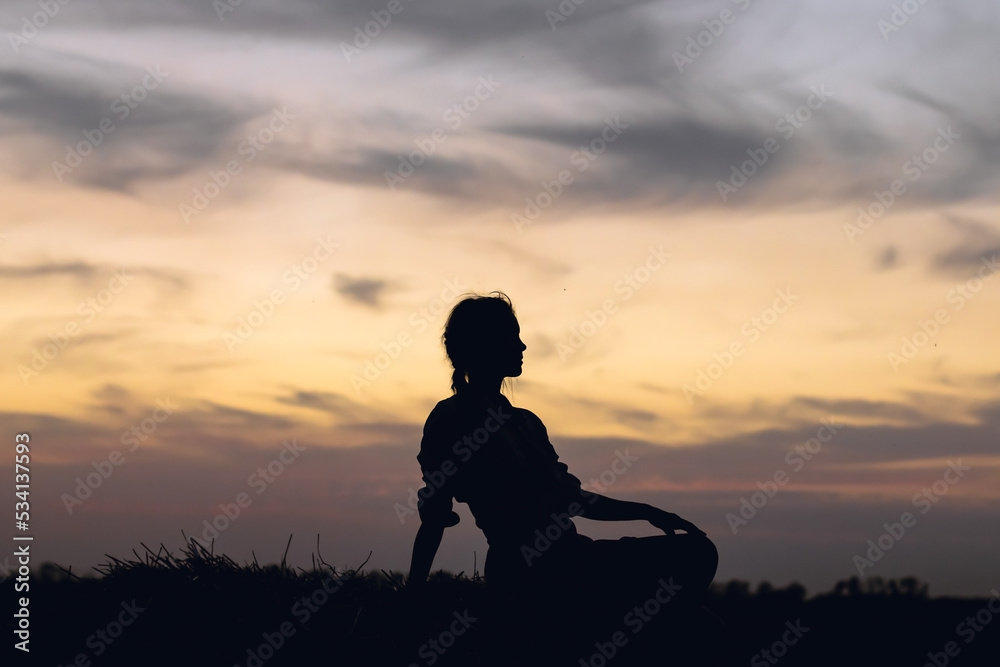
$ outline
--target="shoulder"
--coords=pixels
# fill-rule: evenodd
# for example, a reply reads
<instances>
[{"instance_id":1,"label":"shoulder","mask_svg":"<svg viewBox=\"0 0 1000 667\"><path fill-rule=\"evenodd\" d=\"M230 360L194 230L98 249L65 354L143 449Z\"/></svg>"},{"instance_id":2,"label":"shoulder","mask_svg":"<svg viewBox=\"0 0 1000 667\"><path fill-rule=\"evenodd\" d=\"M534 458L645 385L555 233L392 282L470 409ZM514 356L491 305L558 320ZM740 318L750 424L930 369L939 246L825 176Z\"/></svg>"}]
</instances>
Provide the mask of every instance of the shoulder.
<instances>
[{"instance_id":1,"label":"shoulder","mask_svg":"<svg viewBox=\"0 0 1000 667\"><path fill-rule=\"evenodd\" d=\"M535 413L527 409L514 407L513 409L515 415L519 416L523 423L533 429L540 431L544 433L546 430L543 422Z\"/></svg>"},{"instance_id":2,"label":"shoulder","mask_svg":"<svg viewBox=\"0 0 1000 667\"><path fill-rule=\"evenodd\" d=\"M436 439L458 429L461 413L453 395L437 403L426 418L423 429L424 440Z\"/></svg>"},{"instance_id":3,"label":"shoulder","mask_svg":"<svg viewBox=\"0 0 1000 667\"><path fill-rule=\"evenodd\" d=\"M461 433L472 429L486 421L497 422L502 427L510 418L534 431L545 433L545 427L540 418L532 411L514 406L508 402L486 410L479 406L469 405L460 395L453 395L438 402L430 412L424 424L424 437L430 435L437 436L445 434Z\"/></svg>"},{"instance_id":4,"label":"shoulder","mask_svg":"<svg viewBox=\"0 0 1000 667\"><path fill-rule=\"evenodd\" d=\"M478 412L476 407L459 395L454 395L437 402L428 415L423 428L423 447L446 446L451 446L454 441L461 438L464 433L470 432L476 428L476 422L483 422L483 415Z\"/></svg>"},{"instance_id":5,"label":"shoulder","mask_svg":"<svg viewBox=\"0 0 1000 667\"><path fill-rule=\"evenodd\" d=\"M425 432L429 429L439 428L456 423L460 419L462 411L457 400L457 396L453 395L436 403L434 407L430 412L425 422L424 428Z\"/></svg>"}]
</instances>

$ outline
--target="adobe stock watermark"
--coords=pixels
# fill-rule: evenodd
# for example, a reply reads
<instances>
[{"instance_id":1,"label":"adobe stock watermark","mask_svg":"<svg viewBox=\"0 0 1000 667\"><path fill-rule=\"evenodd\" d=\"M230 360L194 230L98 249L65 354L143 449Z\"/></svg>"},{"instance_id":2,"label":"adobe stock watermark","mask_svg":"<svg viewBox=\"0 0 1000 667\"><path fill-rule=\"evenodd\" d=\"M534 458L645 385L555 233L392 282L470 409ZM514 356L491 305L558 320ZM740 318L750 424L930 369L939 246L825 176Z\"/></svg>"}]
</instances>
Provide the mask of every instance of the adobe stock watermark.
<instances>
[{"instance_id":1,"label":"adobe stock watermark","mask_svg":"<svg viewBox=\"0 0 1000 667\"><path fill-rule=\"evenodd\" d=\"M264 298L253 300L253 308L244 316L237 318L237 325L234 330L223 332L223 339L230 353L233 353L273 316L278 306L285 303L288 295L281 287L272 289ZM332 234L325 237L316 237L316 244L310 253L290 266L281 276L282 284L287 286L288 294L298 290L306 280L316 273L320 266L331 258L334 250L340 247L339 243L331 241Z\"/></svg>"},{"instance_id":2,"label":"adobe stock watermark","mask_svg":"<svg viewBox=\"0 0 1000 667\"><path fill-rule=\"evenodd\" d=\"M537 528L533 533L534 541L529 544L522 544L520 548L521 555L528 567L532 566L534 561L539 558L556 544L563 535L575 532L576 527L572 521L573 517L585 515L582 504L574 501L567 506L567 511L562 513L554 512L550 513L550 522L542 528ZM598 496L581 487L580 493L581 497L587 499L587 504L592 504L598 500Z\"/></svg>"},{"instance_id":3,"label":"adobe stock watermark","mask_svg":"<svg viewBox=\"0 0 1000 667\"><path fill-rule=\"evenodd\" d=\"M189 224L192 218L200 214L232 183L234 178L242 174L245 166L255 160L288 126L295 117L285 106L281 109L274 108L267 124L245 138L236 148L236 155L217 171L210 169L207 180L201 186L193 189L193 195L189 203L178 202L179 213L184 223Z\"/></svg>"},{"instance_id":4,"label":"adobe stock watermark","mask_svg":"<svg viewBox=\"0 0 1000 667\"><path fill-rule=\"evenodd\" d=\"M123 268L114 272L106 287L98 291L95 295L80 302L75 310L83 319L79 321L74 319L65 323L61 330L48 334L49 342L43 345L41 351L32 347L30 367L22 364L18 364L18 373L24 385L28 385L30 379L37 377L50 366L73 339L81 334L89 324L93 322L127 287L134 280L134 276L127 275L126 270Z\"/></svg>"},{"instance_id":5,"label":"adobe stock watermark","mask_svg":"<svg viewBox=\"0 0 1000 667\"><path fill-rule=\"evenodd\" d=\"M71 173L83 163L84 159L94 153L107 137L117 129L114 120L111 116L106 116L98 122L95 128L82 130L83 139L74 146L66 144L64 162L54 161L51 164L55 178L61 183L66 175ZM117 97L110 103L110 109L120 123L125 120L139 105L148 98L150 93L158 88L169 73L162 70L160 65L146 67L146 74L139 83Z\"/></svg>"},{"instance_id":6,"label":"adobe stock watermark","mask_svg":"<svg viewBox=\"0 0 1000 667\"><path fill-rule=\"evenodd\" d=\"M76 477L76 486L72 494L63 493L61 498L69 515L73 514L75 507L80 506L111 477L115 470L125 462L125 457L121 450L112 450L106 460L92 462L93 471L82 477ZM168 398L156 400L156 407L151 411L149 416L122 433L120 441L123 446L130 445L129 452L134 452L143 443L156 432L160 424L166 421L179 407Z\"/></svg>"},{"instance_id":7,"label":"adobe stock watermark","mask_svg":"<svg viewBox=\"0 0 1000 667\"><path fill-rule=\"evenodd\" d=\"M955 633L964 640L966 645L971 643L992 623L995 615L1000 615L1000 591L994 588L990 591L991 597L985 606L979 610L974 616L968 616L956 626ZM922 667L945 667L956 657L961 653L961 646L955 641L947 641L941 652L927 652L928 661Z\"/></svg>"},{"instance_id":8,"label":"adobe stock watermark","mask_svg":"<svg viewBox=\"0 0 1000 667\"><path fill-rule=\"evenodd\" d=\"M324 576L319 586L311 592L293 603L290 612L301 627L305 627L309 620L342 588L344 581L352 578L354 574L344 574L337 577ZM261 632L261 643L246 649L246 667L261 667L277 653L298 630L291 621L284 621L272 632Z\"/></svg>"},{"instance_id":9,"label":"adobe stock watermark","mask_svg":"<svg viewBox=\"0 0 1000 667\"><path fill-rule=\"evenodd\" d=\"M220 22L224 22L226 15L235 11L238 7L242 5L244 0L213 0L212 5L215 10Z\"/></svg>"},{"instance_id":10,"label":"adobe stock watermark","mask_svg":"<svg viewBox=\"0 0 1000 667\"><path fill-rule=\"evenodd\" d=\"M460 613L456 611L452 613L453 619L448 628L429 640L419 647L417 654L428 666L434 665L457 641L457 639L466 633L478 619L470 614L469 610L467 609ZM420 663L410 663L409 667L420 667Z\"/></svg>"},{"instance_id":11,"label":"adobe stock watermark","mask_svg":"<svg viewBox=\"0 0 1000 667\"><path fill-rule=\"evenodd\" d=\"M21 29L17 32L7 32L8 40L15 54L19 53L21 46L25 45L47 26L51 20L57 16L63 7L69 4L70 0L36 0L39 10L30 15L24 15L21 19Z\"/></svg>"},{"instance_id":12,"label":"adobe stock watermark","mask_svg":"<svg viewBox=\"0 0 1000 667\"><path fill-rule=\"evenodd\" d=\"M615 452L615 458L610 467L601 472L597 477L591 477L588 483L589 487L582 487L587 490L598 493L603 493L617 481L619 477L629 470L635 462L639 461L639 457L630 455L629 448L625 448L624 452L617 450Z\"/></svg>"},{"instance_id":13,"label":"adobe stock watermark","mask_svg":"<svg viewBox=\"0 0 1000 667\"><path fill-rule=\"evenodd\" d=\"M751 667L767 667L775 664L788 653L789 647L793 646L811 629L802 625L801 619L797 619L794 624L786 620L785 627L787 628L780 639L775 641L768 649L764 649L755 654L750 661Z\"/></svg>"},{"instance_id":14,"label":"adobe stock watermark","mask_svg":"<svg viewBox=\"0 0 1000 667\"><path fill-rule=\"evenodd\" d=\"M384 176L390 191L394 191L436 152L438 144L444 143L448 138L448 132L442 127L436 127L427 137L413 140L417 148L405 155L397 155L399 162L395 172L385 171ZM471 114L479 109L481 103L487 101L501 84L493 79L493 74L486 76L480 76L477 85L472 94L449 106L442 114L442 118L449 126L452 131L458 130L466 119L470 118Z\"/></svg>"},{"instance_id":15,"label":"adobe stock watermark","mask_svg":"<svg viewBox=\"0 0 1000 667\"><path fill-rule=\"evenodd\" d=\"M951 321L951 316L946 308L935 309L933 316L925 320L918 320L916 329L910 336L903 336L900 348L887 353L887 360L894 372L898 373L900 366L908 363L939 334L943 326ZM983 289L985 281L991 279L1000 268L995 255L989 259L984 257L977 276L957 284L946 294L946 302L952 305L955 312L960 310Z\"/></svg>"},{"instance_id":16,"label":"adobe stock watermark","mask_svg":"<svg viewBox=\"0 0 1000 667\"><path fill-rule=\"evenodd\" d=\"M741 496L738 514L727 513L725 518L733 534L737 534L739 528L747 525L791 479L790 473L783 468L779 468L773 474L770 480L758 481L756 485L760 490L751 494L749 499ZM822 446L830 442L845 425L836 423L836 417L820 419L821 423L814 437L810 438L802 445L797 445L788 451L784 459L785 463L789 465L792 473L800 472L811 459L822 450Z\"/></svg>"},{"instance_id":17,"label":"adobe stock watermark","mask_svg":"<svg viewBox=\"0 0 1000 667\"><path fill-rule=\"evenodd\" d=\"M557 6L558 11L546 10L545 17L553 32L557 30L558 24L564 22L575 13L576 9L588 0L560 0Z\"/></svg>"},{"instance_id":18,"label":"adobe stock watermark","mask_svg":"<svg viewBox=\"0 0 1000 667\"><path fill-rule=\"evenodd\" d=\"M362 389L371 386L402 353L404 349L413 344L415 335L419 335L428 328L429 323L441 315L458 296L468 289L456 280L445 280L444 287L438 297L433 298L430 302L411 313L408 319L409 328L404 328L392 339L380 343L381 351L372 358L366 359L361 374L352 374L349 379L356 395L360 394Z\"/></svg>"},{"instance_id":19,"label":"adobe stock watermark","mask_svg":"<svg viewBox=\"0 0 1000 667\"><path fill-rule=\"evenodd\" d=\"M586 311L586 319L569 328L570 335L567 342L557 342L556 351L563 362L578 351L606 325L610 318L618 312L619 305L619 297L614 297L604 300L599 308ZM664 251L662 245L655 248L650 245L648 255L643 263L626 273L613 286L615 295L619 295L622 303L627 301L651 279L653 273L660 270L672 254Z\"/></svg>"},{"instance_id":20,"label":"adobe stock watermark","mask_svg":"<svg viewBox=\"0 0 1000 667\"><path fill-rule=\"evenodd\" d=\"M146 608L138 606L134 598L128 603L122 601L120 604L121 610L116 617L103 627L96 629L85 641L86 647L92 650L94 657L100 657L122 636L126 629L132 625ZM67 665L82 666L89 665L91 661L86 652L81 652Z\"/></svg>"},{"instance_id":21,"label":"adobe stock watermark","mask_svg":"<svg viewBox=\"0 0 1000 667\"><path fill-rule=\"evenodd\" d=\"M927 0L904 0L899 4L892 4L892 11L887 19L881 17L877 20L876 25L883 37L884 41L888 42L891 34L901 29L910 19L914 15L926 4Z\"/></svg>"},{"instance_id":22,"label":"adobe stock watermark","mask_svg":"<svg viewBox=\"0 0 1000 667\"><path fill-rule=\"evenodd\" d=\"M650 598L626 613L622 620L623 625L631 631L633 637L643 630L684 587L680 584L675 584L671 576L666 582L662 577L657 581L658 587ZM624 630L617 630L605 641L598 641L594 643L595 652L589 656L580 658L578 662L578 667L603 667L618 654L618 652L628 644L630 637Z\"/></svg>"},{"instance_id":23,"label":"adobe stock watermark","mask_svg":"<svg viewBox=\"0 0 1000 667\"><path fill-rule=\"evenodd\" d=\"M762 147L747 149L747 153L750 159L744 161L738 166L734 164L730 166L730 176L728 181L717 180L716 186L723 202L727 202L730 196L738 192L769 160L771 155L776 154L782 147L780 141L774 137L768 137L763 143ZM821 109L833 94L824 83L819 86L810 86L811 93L804 104L778 118L773 128L787 141L793 138L797 130L801 129L813 116L814 112Z\"/></svg>"},{"instance_id":24,"label":"adobe stock watermark","mask_svg":"<svg viewBox=\"0 0 1000 667\"><path fill-rule=\"evenodd\" d=\"M683 74L685 66L693 64L707 49L714 45L717 39L726 31L727 27L733 24L751 5L751 0L730 0L738 7L739 13L729 9L723 9L717 18L706 19L702 23L706 28L696 34L687 38L687 44L684 52L674 51L673 58L679 72Z\"/></svg>"},{"instance_id":25,"label":"adobe stock watermark","mask_svg":"<svg viewBox=\"0 0 1000 667\"><path fill-rule=\"evenodd\" d=\"M865 569L872 567L903 538L907 529L913 528L917 522L917 517L911 512L903 512L898 522L884 523L885 532L874 539L869 539L867 543L868 548L864 555L858 554L853 557L853 562L860 576L864 576ZM972 467L961 465L961 458L956 461L947 461L949 466L944 472L942 477L913 496L911 503L916 508L920 508L920 514L925 514L949 492L950 487L959 482Z\"/></svg>"},{"instance_id":26,"label":"adobe stock watermark","mask_svg":"<svg viewBox=\"0 0 1000 667\"><path fill-rule=\"evenodd\" d=\"M406 518L418 512L424 501L432 497L445 486L448 479L458 472L459 467L453 459L447 458L442 461L437 469L424 473L423 478L425 485L419 492L410 487L407 505L396 503L393 508L401 524L405 523ZM487 416L482 425L453 443L451 452L462 464L467 463L480 448L512 417L512 413L505 413L502 405L495 409L490 407L487 411Z\"/></svg>"},{"instance_id":27,"label":"adobe stock watermark","mask_svg":"<svg viewBox=\"0 0 1000 667\"><path fill-rule=\"evenodd\" d=\"M584 516L584 507L578 502L572 502L567 507L567 513L550 513L551 522L543 528L535 529L533 545L523 544L520 550L527 566L531 566L533 561L550 549L568 531L576 526L571 522L572 516ZM602 492L615 483L640 458L632 456L626 447L624 453L617 449L615 458L610 467L601 472L598 477L589 479L589 489L581 483L580 496L589 506L598 501L598 493Z\"/></svg>"},{"instance_id":28,"label":"adobe stock watermark","mask_svg":"<svg viewBox=\"0 0 1000 667\"><path fill-rule=\"evenodd\" d=\"M563 168L552 181L541 180L542 188L532 197L525 197L526 206L520 211L512 212L509 217L518 233L522 233L523 226L532 224L540 216L542 211L548 208L562 195L566 188L574 182L576 177L572 171ZM605 118L605 127L586 145L582 145L570 155L569 161L576 169L578 173L584 173L630 125L622 122L617 114L613 119Z\"/></svg>"},{"instance_id":29,"label":"adobe stock watermark","mask_svg":"<svg viewBox=\"0 0 1000 667\"><path fill-rule=\"evenodd\" d=\"M858 206L856 223L844 223L843 228L850 243L855 244L857 238L864 235L909 189L903 178L898 178L891 182L886 190L873 192L874 200L866 206ZM912 183L919 181L926 172L938 161L942 154L947 152L961 136L952 130L952 125L945 128L937 128L937 136L932 143L919 154L913 154L901 167L902 175Z\"/></svg>"},{"instance_id":30,"label":"adobe stock watermark","mask_svg":"<svg viewBox=\"0 0 1000 667\"><path fill-rule=\"evenodd\" d=\"M683 384L682 390L689 405L693 405L695 396L703 396L746 351L746 346L741 339L735 339L720 353L713 353L714 361L697 372L694 384ZM741 327L741 334L748 339L748 344L757 342L764 332L768 331L801 297L792 293L791 288L776 290L777 296L770 307L763 310L760 315L749 318Z\"/></svg>"},{"instance_id":31,"label":"adobe stock watermark","mask_svg":"<svg viewBox=\"0 0 1000 667\"><path fill-rule=\"evenodd\" d=\"M354 26L354 38L351 44L341 41L339 45L347 63L350 64L353 58L358 55L371 44L373 40L379 36L383 30L391 24L393 17L401 13L406 8L400 0L389 0L385 9L369 11L374 20L366 22L363 26Z\"/></svg>"},{"instance_id":32,"label":"adobe stock watermark","mask_svg":"<svg viewBox=\"0 0 1000 667\"><path fill-rule=\"evenodd\" d=\"M279 454L267 464L249 475L246 482L248 487L256 490L256 495L262 494L285 470L288 466L295 462L306 448L298 445L294 437L291 442L283 441ZM203 527L200 540L195 537L190 538L200 542L202 546L207 547L233 524L253 502L253 498L246 492L239 492L232 503L219 503L220 512L210 520L206 519L201 522Z\"/></svg>"}]
</instances>

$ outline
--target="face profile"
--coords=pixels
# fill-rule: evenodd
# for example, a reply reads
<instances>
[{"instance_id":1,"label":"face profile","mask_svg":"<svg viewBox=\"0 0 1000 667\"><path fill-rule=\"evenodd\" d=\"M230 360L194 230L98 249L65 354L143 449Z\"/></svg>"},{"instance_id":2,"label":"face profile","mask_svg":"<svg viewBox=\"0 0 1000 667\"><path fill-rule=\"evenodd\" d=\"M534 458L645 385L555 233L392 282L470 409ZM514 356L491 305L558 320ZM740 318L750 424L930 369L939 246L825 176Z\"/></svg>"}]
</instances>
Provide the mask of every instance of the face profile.
<instances>
[{"instance_id":1,"label":"face profile","mask_svg":"<svg viewBox=\"0 0 1000 667\"><path fill-rule=\"evenodd\" d=\"M496 347L491 350L486 350L484 361L495 360L494 368L490 368L488 363L483 371L486 375L499 374L503 377L516 377L522 375L523 365L523 353L526 346L520 338L520 326L512 313L510 321L498 322Z\"/></svg>"},{"instance_id":2,"label":"face profile","mask_svg":"<svg viewBox=\"0 0 1000 667\"><path fill-rule=\"evenodd\" d=\"M509 298L500 292L495 296L472 296L458 303L450 315L442 337L448 357L453 366L453 389L469 386L481 391L491 392L497 390L504 378L521 376L523 366L523 353L527 347L520 338L520 327Z\"/></svg>"}]
</instances>

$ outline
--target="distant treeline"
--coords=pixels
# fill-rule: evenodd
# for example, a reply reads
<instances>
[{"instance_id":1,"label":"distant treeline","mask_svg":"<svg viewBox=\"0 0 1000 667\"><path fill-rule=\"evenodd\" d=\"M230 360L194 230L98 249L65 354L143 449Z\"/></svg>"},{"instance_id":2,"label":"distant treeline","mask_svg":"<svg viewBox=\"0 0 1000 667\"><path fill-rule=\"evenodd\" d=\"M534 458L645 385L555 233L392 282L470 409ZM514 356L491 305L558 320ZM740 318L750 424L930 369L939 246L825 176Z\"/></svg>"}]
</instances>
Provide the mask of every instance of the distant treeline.
<instances>
[{"instance_id":1,"label":"distant treeline","mask_svg":"<svg viewBox=\"0 0 1000 667\"><path fill-rule=\"evenodd\" d=\"M513 666L541 664L491 605L490 593L479 575L434 573L424 592L406 591L403 573L338 569L324 562L317 549L311 570L277 565L240 564L193 543L179 554L145 548L128 559L112 558L98 569L100 576L80 576L51 563L42 564L27 593L15 591L13 577L0 584L9 601L30 594L32 639L30 657L15 650L15 664L102 667L108 665L207 665L254 667L289 665ZM808 598L806 588L795 582L783 588L740 581L714 584L704 606L725 624L723 643L733 665L853 665L971 666L1000 664L1000 592L981 599L930 598L927 585L912 577L895 580L855 577L837 583L831 591ZM598 636L590 655L575 656L568 664L597 667L636 664ZM681 647L691 638L679 636L669 639ZM667 654L661 664L693 664L672 662ZM12 638L17 618L6 635Z\"/></svg>"}]
</instances>

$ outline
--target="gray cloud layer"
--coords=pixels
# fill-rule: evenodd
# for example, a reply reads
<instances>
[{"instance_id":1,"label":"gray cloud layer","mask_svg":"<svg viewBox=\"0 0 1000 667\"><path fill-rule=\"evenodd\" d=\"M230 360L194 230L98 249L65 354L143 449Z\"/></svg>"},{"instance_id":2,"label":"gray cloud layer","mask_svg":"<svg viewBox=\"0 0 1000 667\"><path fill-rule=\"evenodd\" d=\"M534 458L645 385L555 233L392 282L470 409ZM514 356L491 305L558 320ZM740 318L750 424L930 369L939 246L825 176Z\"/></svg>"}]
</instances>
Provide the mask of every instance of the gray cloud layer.
<instances>
[{"instance_id":1,"label":"gray cloud layer","mask_svg":"<svg viewBox=\"0 0 1000 667\"><path fill-rule=\"evenodd\" d=\"M752 4L717 2L695 8L676 2L622 4L611 8L584 4L553 31L541 6L526 2L469 5L441 0L405 7L349 68L379 67L382 49L397 44L419 48L425 57L412 62L412 76L434 78L469 60L506 73L504 121L479 122L451 142L462 149L431 156L404 187L484 205L512 206L538 191L538 180L566 168L570 153L596 136L605 115L618 113L632 125L566 199L566 210L596 202L723 206L716 184L769 137L778 137L782 147L729 205L828 204L854 199L862 203L897 177L904 161L933 141L937 126L953 126L963 139L910 190L899 206L945 205L995 193L1000 162L1000 135L991 116L1000 92L988 64L999 48L982 29L997 18L972 1L949 4L944 30L933 32L925 22L940 18L938 9L926 8L885 41L876 25L884 11L854 2L835 10L815 3L757 2ZM125 190L140 181L179 176L213 167L244 125L270 108L259 100L232 101L185 86L179 78L154 93L79 173L80 183ZM196 2L136 3L82 2L59 18L61 27L183 28L222 40L243 33L314 43L323 39L334 54L370 16L372 4L304 1L281 4L245 2L220 20L209 4ZM50 53L43 60L23 58L0 72L0 119L18 130L66 144L108 115L107 102L129 78L126 69L94 60L80 65ZM343 136L329 145L299 137L273 149L264 159L275 167L333 181L385 188L385 175L427 130L422 120L389 113L361 136ZM673 55L725 8L739 19L682 73L675 65ZM776 120L805 103L812 85L827 82L834 94L794 136L785 140L774 128ZM539 103L547 79L565 93L565 110ZM512 139L521 147L517 162L495 150ZM374 75L356 97L380 94L379 78ZM963 57L952 50L957 40L976 48Z\"/></svg>"}]
</instances>

